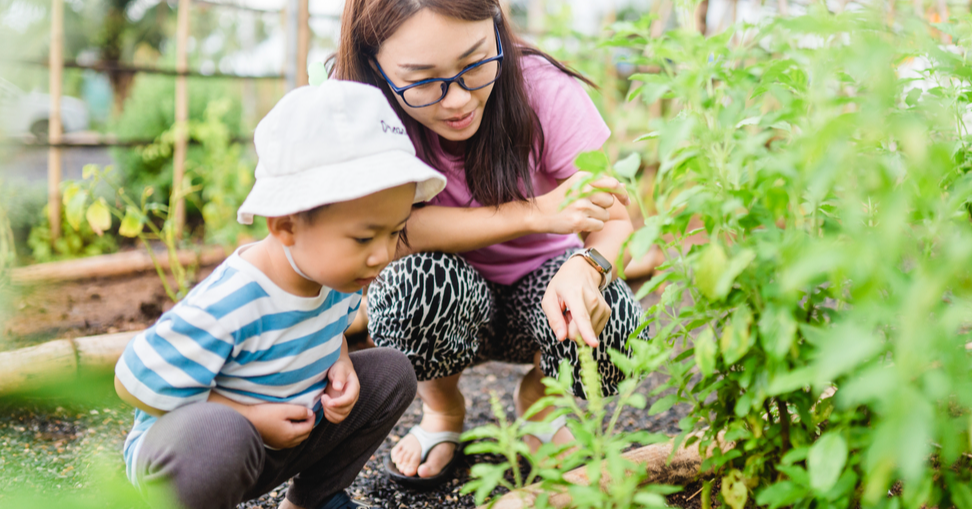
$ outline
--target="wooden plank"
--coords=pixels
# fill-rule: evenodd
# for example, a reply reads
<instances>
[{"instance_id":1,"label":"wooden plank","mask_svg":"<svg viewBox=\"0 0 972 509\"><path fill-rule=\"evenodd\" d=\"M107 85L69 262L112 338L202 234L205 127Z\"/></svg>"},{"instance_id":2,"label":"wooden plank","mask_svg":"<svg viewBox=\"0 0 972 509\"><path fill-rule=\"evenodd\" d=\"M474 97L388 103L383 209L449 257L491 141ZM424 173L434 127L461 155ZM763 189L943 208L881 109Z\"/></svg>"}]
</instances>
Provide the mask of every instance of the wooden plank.
<instances>
[{"instance_id":1,"label":"wooden plank","mask_svg":"<svg viewBox=\"0 0 972 509\"><path fill-rule=\"evenodd\" d=\"M185 201L182 195L182 185L185 175L185 169L188 135L187 129L188 117L188 90L187 79L183 73L176 78L175 101L175 133L172 192L175 203L171 212L175 236L181 238L185 220ZM190 7L190 0L179 0L177 22L176 61L176 71L184 73L188 70L187 48L189 35Z\"/></svg>"},{"instance_id":2,"label":"wooden plank","mask_svg":"<svg viewBox=\"0 0 972 509\"><path fill-rule=\"evenodd\" d=\"M103 277L119 276L154 270L154 265L148 253L142 250L132 251L79 259L47 263L18 268L11 270L11 283L21 285L58 282ZM218 263L226 258L228 252L222 247L205 248L199 255L191 251L178 251L178 258L183 265L196 263L200 266L206 266ZM168 252L162 252L155 255L164 269L169 267Z\"/></svg>"},{"instance_id":3,"label":"wooden plank","mask_svg":"<svg viewBox=\"0 0 972 509\"><path fill-rule=\"evenodd\" d=\"M73 379L77 376L77 362L76 355L72 341L66 339L48 342L40 345L8 352L0 352L0 395L4 395L31 390L55 383L67 381Z\"/></svg>"},{"instance_id":4,"label":"wooden plank","mask_svg":"<svg viewBox=\"0 0 972 509\"><path fill-rule=\"evenodd\" d=\"M140 334L144 330L137 330L118 333L84 337L72 340L77 356L78 370L82 372L102 372L112 370L131 339Z\"/></svg>"},{"instance_id":5,"label":"wooden plank","mask_svg":"<svg viewBox=\"0 0 972 509\"><path fill-rule=\"evenodd\" d=\"M53 145L49 148L48 161L48 218L50 226L51 242L57 240L61 235L61 203L60 186L62 175L62 166L61 149L56 145L60 143L63 129L61 119L61 106L64 32L63 25L64 19L63 0L52 0L51 25L51 38L49 56L49 83L50 109L48 131L48 140Z\"/></svg>"}]
</instances>

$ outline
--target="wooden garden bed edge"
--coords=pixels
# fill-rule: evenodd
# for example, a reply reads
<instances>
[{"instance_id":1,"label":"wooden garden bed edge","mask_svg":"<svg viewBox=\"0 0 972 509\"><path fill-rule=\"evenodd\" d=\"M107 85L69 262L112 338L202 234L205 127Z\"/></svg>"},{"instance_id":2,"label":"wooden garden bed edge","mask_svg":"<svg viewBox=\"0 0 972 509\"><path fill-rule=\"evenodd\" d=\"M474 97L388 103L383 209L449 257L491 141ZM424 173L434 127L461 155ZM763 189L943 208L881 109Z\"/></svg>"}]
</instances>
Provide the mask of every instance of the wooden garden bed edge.
<instances>
[{"instance_id":1,"label":"wooden garden bed edge","mask_svg":"<svg viewBox=\"0 0 972 509\"><path fill-rule=\"evenodd\" d=\"M151 258L144 249L78 259L38 264L11 269L10 279L13 284L20 285L55 282L124 275L152 270L155 268ZM178 250L178 260L185 265L196 263L200 266L206 266L216 264L224 260L228 254L226 249L221 246L204 247L200 253L187 250ZM156 257L164 268L169 268L168 252L158 252Z\"/></svg>"}]
</instances>

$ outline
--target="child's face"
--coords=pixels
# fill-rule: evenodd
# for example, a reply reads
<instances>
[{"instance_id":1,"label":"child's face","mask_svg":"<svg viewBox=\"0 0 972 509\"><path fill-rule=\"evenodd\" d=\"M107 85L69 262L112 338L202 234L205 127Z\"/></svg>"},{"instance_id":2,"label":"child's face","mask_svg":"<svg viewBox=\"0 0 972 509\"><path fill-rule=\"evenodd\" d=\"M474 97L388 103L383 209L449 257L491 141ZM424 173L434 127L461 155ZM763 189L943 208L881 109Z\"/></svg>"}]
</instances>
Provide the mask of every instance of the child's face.
<instances>
[{"instance_id":1,"label":"child's face","mask_svg":"<svg viewBox=\"0 0 972 509\"><path fill-rule=\"evenodd\" d=\"M401 233L410 214L415 192L415 183L410 183L349 201L332 204L317 213L312 221L297 219L294 224L292 254L298 267L317 283L345 293L356 292L372 281L387 264L394 259Z\"/></svg>"}]
</instances>

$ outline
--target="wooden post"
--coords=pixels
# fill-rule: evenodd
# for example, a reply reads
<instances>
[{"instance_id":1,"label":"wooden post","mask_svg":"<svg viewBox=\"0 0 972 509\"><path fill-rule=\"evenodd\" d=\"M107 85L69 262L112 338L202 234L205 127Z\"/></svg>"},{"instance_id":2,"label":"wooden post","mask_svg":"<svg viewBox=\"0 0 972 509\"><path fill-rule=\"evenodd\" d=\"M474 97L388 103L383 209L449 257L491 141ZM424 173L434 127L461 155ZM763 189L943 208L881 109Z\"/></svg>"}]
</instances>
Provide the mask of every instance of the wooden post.
<instances>
[{"instance_id":1,"label":"wooden post","mask_svg":"<svg viewBox=\"0 0 972 509\"><path fill-rule=\"evenodd\" d=\"M309 0L299 0L298 17L297 65L296 70L297 73L296 82L297 87L309 84L308 71L307 72L311 33L309 22Z\"/></svg>"},{"instance_id":2,"label":"wooden post","mask_svg":"<svg viewBox=\"0 0 972 509\"><path fill-rule=\"evenodd\" d=\"M787 0L778 0L779 15L782 17L787 17L788 15L788 4Z\"/></svg>"},{"instance_id":3,"label":"wooden post","mask_svg":"<svg viewBox=\"0 0 972 509\"><path fill-rule=\"evenodd\" d=\"M182 185L185 175L185 167L188 138L187 126L189 113L188 109L188 91L187 80L188 64L187 49L190 25L190 0L179 0L177 22L176 70L180 73L176 78L175 96L175 144L174 151L172 195L174 199L174 210L170 211L174 229L174 233L177 238L181 237L185 221L185 206Z\"/></svg>"},{"instance_id":4,"label":"wooden post","mask_svg":"<svg viewBox=\"0 0 972 509\"><path fill-rule=\"evenodd\" d=\"M709 0L702 0L697 6L695 12L695 29L704 36L707 34L707 17L709 4Z\"/></svg>"},{"instance_id":5,"label":"wooden post","mask_svg":"<svg viewBox=\"0 0 972 509\"><path fill-rule=\"evenodd\" d=\"M300 0L287 0L284 7L285 19L285 72L286 91L292 90L297 86L298 66L298 47L299 43L298 30L298 26L299 8Z\"/></svg>"},{"instance_id":6,"label":"wooden post","mask_svg":"<svg viewBox=\"0 0 972 509\"><path fill-rule=\"evenodd\" d=\"M538 36L542 34L545 25L546 11L546 4L545 0L529 0L527 8L527 32L532 35Z\"/></svg>"},{"instance_id":7,"label":"wooden post","mask_svg":"<svg viewBox=\"0 0 972 509\"><path fill-rule=\"evenodd\" d=\"M61 100L62 89L63 45L64 34L63 25L64 15L63 0L52 0L51 27L51 38L49 56L49 82L50 110L48 132L48 139L50 144L48 160L48 217L50 225L51 241L57 240L61 235L61 205L60 186L62 174L61 148L56 146L62 142Z\"/></svg>"}]
</instances>

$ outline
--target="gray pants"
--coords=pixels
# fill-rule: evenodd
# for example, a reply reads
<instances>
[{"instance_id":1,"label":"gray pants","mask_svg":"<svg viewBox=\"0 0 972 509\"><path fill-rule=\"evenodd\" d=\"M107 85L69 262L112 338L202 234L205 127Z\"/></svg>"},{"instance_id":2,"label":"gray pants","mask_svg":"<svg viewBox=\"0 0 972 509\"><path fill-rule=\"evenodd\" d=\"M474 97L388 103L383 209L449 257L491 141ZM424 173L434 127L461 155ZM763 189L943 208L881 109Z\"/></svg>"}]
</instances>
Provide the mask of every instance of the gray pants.
<instances>
[{"instance_id":1,"label":"gray pants","mask_svg":"<svg viewBox=\"0 0 972 509\"><path fill-rule=\"evenodd\" d=\"M139 486L153 506L173 498L186 508L231 509L241 502L261 496L292 477L293 482L287 493L288 500L299 507L316 509L334 494L348 487L391 430L415 396L416 380L411 364L403 354L392 349L376 348L350 354L361 386L359 399L348 417L338 425L322 420L306 440L294 448L281 450L267 450L256 428L239 413L223 405L212 403L197 403L180 408L161 417L147 432L137 458L135 468Z\"/></svg>"}]
</instances>

